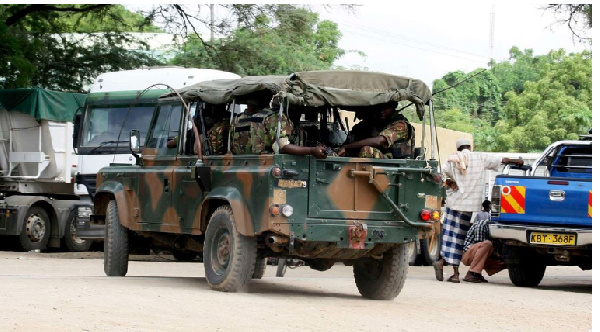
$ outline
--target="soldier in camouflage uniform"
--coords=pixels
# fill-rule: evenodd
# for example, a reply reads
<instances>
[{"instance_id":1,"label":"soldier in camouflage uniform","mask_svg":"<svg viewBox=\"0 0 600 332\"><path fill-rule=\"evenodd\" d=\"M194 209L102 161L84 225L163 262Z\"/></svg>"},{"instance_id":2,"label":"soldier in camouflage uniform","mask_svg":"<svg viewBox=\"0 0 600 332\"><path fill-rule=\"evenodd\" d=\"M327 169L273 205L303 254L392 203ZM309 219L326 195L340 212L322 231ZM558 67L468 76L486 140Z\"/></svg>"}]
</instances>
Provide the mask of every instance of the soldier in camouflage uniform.
<instances>
[{"instance_id":1,"label":"soldier in camouflage uniform","mask_svg":"<svg viewBox=\"0 0 600 332\"><path fill-rule=\"evenodd\" d=\"M361 158L391 159L403 156L408 156L412 154L411 144L412 134L411 126L401 114L394 114L397 103L394 102L385 104L379 105L379 117L366 118L354 126L345 145L342 146L338 152L339 157L351 154L346 150L354 151L358 150L357 156Z\"/></svg>"},{"instance_id":2,"label":"soldier in camouflage uniform","mask_svg":"<svg viewBox=\"0 0 600 332\"><path fill-rule=\"evenodd\" d=\"M232 137L231 152L236 155L247 154L264 154L273 153L276 148L276 140L279 117L279 113L268 109L269 99L252 99L247 101L247 109L234 123ZM285 114L282 117L279 139L280 152L283 153L299 155L313 155L319 158L325 158L324 147L305 147L292 144L292 138L293 128L292 123ZM208 133L209 144L213 153L219 154L218 151L223 151L226 144L226 139L229 132L228 128L230 123L224 121L215 125Z\"/></svg>"}]
</instances>

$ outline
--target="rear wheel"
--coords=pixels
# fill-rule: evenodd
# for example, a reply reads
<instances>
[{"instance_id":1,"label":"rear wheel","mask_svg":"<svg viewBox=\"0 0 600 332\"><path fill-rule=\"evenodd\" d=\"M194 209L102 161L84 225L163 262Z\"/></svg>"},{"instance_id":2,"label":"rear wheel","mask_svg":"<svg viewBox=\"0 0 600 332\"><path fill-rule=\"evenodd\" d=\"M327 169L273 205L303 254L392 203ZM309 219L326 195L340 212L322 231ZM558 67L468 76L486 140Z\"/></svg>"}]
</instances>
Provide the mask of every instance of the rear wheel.
<instances>
[{"instance_id":1,"label":"rear wheel","mask_svg":"<svg viewBox=\"0 0 600 332\"><path fill-rule=\"evenodd\" d=\"M266 269L266 258L262 258L264 259L257 259L255 265L254 271L252 277L252 279L260 279L264 276Z\"/></svg>"},{"instance_id":2,"label":"rear wheel","mask_svg":"<svg viewBox=\"0 0 600 332\"><path fill-rule=\"evenodd\" d=\"M104 242L104 271L107 276L125 276L128 270L129 248L129 243L128 230L120 224L116 201L111 200L108 205L106 211L105 239Z\"/></svg>"},{"instance_id":3,"label":"rear wheel","mask_svg":"<svg viewBox=\"0 0 600 332\"><path fill-rule=\"evenodd\" d=\"M76 219L75 215L76 211L74 211L70 217L66 227L66 231L64 235L64 240L65 244L70 251L74 252L78 252L89 251L92 244L92 241L79 238L76 234Z\"/></svg>"},{"instance_id":4,"label":"rear wheel","mask_svg":"<svg viewBox=\"0 0 600 332\"><path fill-rule=\"evenodd\" d=\"M510 264L508 266L510 280L515 286L522 287L536 287L544 277L546 266L543 262L540 262L541 258L536 258L537 254L531 251L518 248L510 248L509 255L509 260Z\"/></svg>"},{"instance_id":5,"label":"rear wheel","mask_svg":"<svg viewBox=\"0 0 600 332\"><path fill-rule=\"evenodd\" d=\"M409 266L407 244L404 244L389 250L383 254L383 258L379 260L369 258L358 261L353 265L355 283L361 295L366 298L377 300L392 300L399 294L403 287Z\"/></svg>"},{"instance_id":6,"label":"rear wheel","mask_svg":"<svg viewBox=\"0 0 600 332\"><path fill-rule=\"evenodd\" d=\"M232 292L243 291L254 272L257 251L256 240L252 237L247 237L242 235L236 230L231 209L229 206L220 206L213 214L210 219L206 232L203 257L206 278L211 289L228 292Z\"/></svg>"},{"instance_id":7,"label":"rear wheel","mask_svg":"<svg viewBox=\"0 0 600 332\"><path fill-rule=\"evenodd\" d=\"M46 250L51 231L50 221L47 212L42 208L38 206L34 206L28 209L19 237L19 240L21 248L26 251L37 250Z\"/></svg>"}]
</instances>

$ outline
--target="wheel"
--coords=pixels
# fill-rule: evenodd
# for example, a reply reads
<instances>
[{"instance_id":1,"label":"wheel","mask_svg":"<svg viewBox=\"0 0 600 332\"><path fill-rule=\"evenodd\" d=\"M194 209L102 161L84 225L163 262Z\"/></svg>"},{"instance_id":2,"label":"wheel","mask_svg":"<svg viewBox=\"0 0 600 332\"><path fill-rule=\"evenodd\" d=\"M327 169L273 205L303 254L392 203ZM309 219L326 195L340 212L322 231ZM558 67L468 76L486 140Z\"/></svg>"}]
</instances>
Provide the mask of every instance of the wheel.
<instances>
[{"instance_id":1,"label":"wheel","mask_svg":"<svg viewBox=\"0 0 600 332\"><path fill-rule=\"evenodd\" d=\"M285 275L287 268L287 259L283 258L284 259L279 259L278 262L276 273L276 277L282 277Z\"/></svg>"},{"instance_id":2,"label":"wheel","mask_svg":"<svg viewBox=\"0 0 600 332\"><path fill-rule=\"evenodd\" d=\"M76 211L73 211L68 222L67 221L66 230L64 236L64 241L66 246L70 251L75 252L80 252L89 251L92 244L92 241L79 238L76 234L76 219L75 215Z\"/></svg>"},{"instance_id":3,"label":"wheel","mask_svg":"<svg viewBox=\"0 0 600 332\"><path fill-rule=\"evenodd\" d=\"M530 252L529 250L518 250L518 248L509 248L509 262L511 262L508 266L510 280L515 286L522 287L535 287L540 283L543 278L545 273L546 265L535 258L535 254Z\"/></svg>"},{"instance_id":4,"label":"wheel","mask_svg":"<svg viewBox=\"0 0 600 332\"><path fill-rule=\"evenodd\" d=\"M106 215L105 235L104 244L104 271L107 276L125 276L128 270L129 248L129 236L127 228L121 225L119 219L116 201L111 200L107 206Z\"/></svg>"},{"instance_id":5,"label":"wheel","mask_svg":"<svg viewBox=\"0 0 600 332\"><path fill-rule=\"evenodd\" d=\"M263 277L266 270L266 258L262 258L264 259L256 259L256 261L253 274L252 277L252 279L260 279Z\"/></svg>"},{"instance_id":6,"label":"wheel","mask_svg":"<svg viewBox=\"0 0 600 332\"><path fill-rule=\"evenodd\" d=\"M205 270L205 274L210 287L215 290L230 292L243 291L253 274L256 261L257 246L256 241L253 237L247 237L242 235L236 230L231 209L229 206L221 206L215 211L211 217L206 231L203 258Z\"/></svg>"},{"instance_id":7,"label":"wheel","mask_svg":"<svg viewBox=\"0 0 600 332\"><path fill-rule=\"evenodd\" d=\"M418 257L418 238L417 241L415 241L411 242L406 245L407 251L408 261L410 266L414 266L417 265Z\"/></svg>"},{"instance_id":8,"label":"wheel","mask_svg":"<svg viewBox=\"0 0 600 332\"><path fill-rule=\"evenodd\" d=\"M440 237L439 233L434 233L431 237L419 240L420 242L420 249L421 261L422 265L427 266L431 266L433 262L437 261L439 259L440 251Z\"/></svg>"},{"instance_id":9,"label":"wheel","mask_svg":"<svg viewBox=\"0 0 600 332\"><path fill-rule=\"evenodd\" d=\"M47 249L47 245L50 237L51 229L49 218L47 213L42 207L34 206L28 209L19 237L19 240L21 248L26 251L37 250L43 250Z\"/></svg>"},{"instance_id":10,"label":"wheel","mask_svg":"<svg viewBox=\"0 0 600 332\"><path fill-rule=\"evenodd\" d=\"M366 298L376 300L391 300L398 296L405 282L409 266L407 245L404 244L384 252L382 259L378 260L371 258L363 259L358 261L353 264L355 283L361 295Z\"/></svg>"},{"instance_id":11,"label":"wheel","mask_svg":"<svg viewBox=\"0 0 600 332\"><path fill-rule=\"evenodd\" d=\"M185 250L179 250L173 249L172 252L173 257L178 261L186 262L190 262L194 260L198 255L198 253L193 251Z\"/></svg>"}]
</instances>

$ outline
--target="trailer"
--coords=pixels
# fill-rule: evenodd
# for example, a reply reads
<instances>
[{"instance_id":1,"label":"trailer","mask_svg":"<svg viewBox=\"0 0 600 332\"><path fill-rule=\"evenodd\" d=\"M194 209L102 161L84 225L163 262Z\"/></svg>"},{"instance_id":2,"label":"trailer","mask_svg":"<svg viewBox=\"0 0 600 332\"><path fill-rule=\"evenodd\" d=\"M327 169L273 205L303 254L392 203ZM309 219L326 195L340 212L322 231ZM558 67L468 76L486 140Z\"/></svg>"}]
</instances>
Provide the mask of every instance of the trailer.
<instances>
[{"instance_id":1,"label":"trailer","mask_svg":"<svg viewBox=\"0 0 600 332\"><path fill-rule=\"evenodd\" d=\"M60 92L36 88L29 89L0 89L0 235L15 236L22 250L44 250L50 247L59 247L64 243L71 251L84 251L90 248L90 242L76 237L74 223L77 212L83 206L90 208L91 201L82 201L75 191L74 176L76 157L70 142L73 132L72 119L77 110L83 106L86 96L83 94Z\"/></svg>"}]
</instances>

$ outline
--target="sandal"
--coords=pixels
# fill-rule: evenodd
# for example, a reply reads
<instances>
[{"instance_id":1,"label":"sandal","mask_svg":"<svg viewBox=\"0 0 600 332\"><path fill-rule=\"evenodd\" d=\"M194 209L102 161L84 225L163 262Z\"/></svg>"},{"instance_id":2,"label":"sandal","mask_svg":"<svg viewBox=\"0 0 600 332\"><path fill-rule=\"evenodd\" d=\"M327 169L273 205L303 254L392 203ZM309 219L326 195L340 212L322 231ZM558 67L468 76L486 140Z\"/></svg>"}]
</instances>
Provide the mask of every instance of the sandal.
<instances>
[{"instance_id":1,"label":"sandal","mask_svg":"<svg viewBox=\"0 0 600 332\"><path fill-rule=\"evenodd\" d=\"M435 273L435 276L438 281L443 281L443 261L441 260L434 262L432 265L434 269Z\"/></svg>"},{"instance_id":2,"label":"sandal","mask_svg":"<svg viewBox=\"0 0 600 332\"><path fill-rule=\"evenodd\" d=\"M460 280L458 275L454 275L450 276L447 280L449 282L456 283L460 283Z\"/></svg>"}]
</instances>

